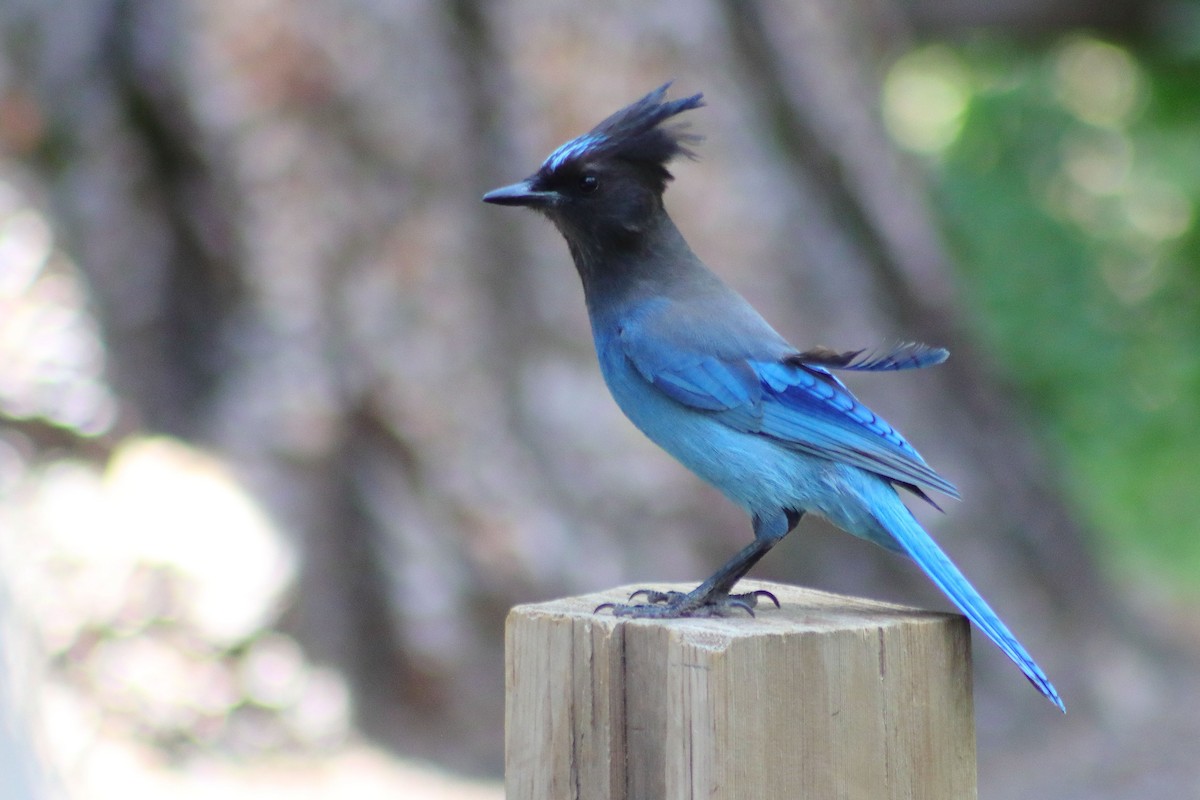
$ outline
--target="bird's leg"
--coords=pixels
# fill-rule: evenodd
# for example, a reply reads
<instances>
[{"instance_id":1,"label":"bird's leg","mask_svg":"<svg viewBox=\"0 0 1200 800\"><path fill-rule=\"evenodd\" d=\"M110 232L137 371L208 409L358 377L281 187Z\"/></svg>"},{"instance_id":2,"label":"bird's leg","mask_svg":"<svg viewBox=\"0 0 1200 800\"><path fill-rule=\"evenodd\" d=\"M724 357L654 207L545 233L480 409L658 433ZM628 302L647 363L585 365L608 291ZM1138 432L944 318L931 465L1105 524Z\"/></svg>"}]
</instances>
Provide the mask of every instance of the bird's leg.
<instances>
[{"instance_id":1,"label":"bird's leg","mask_svg":"<svg viewBox=\"0 0 1200 800\"><path fill-rule=\"evenodd\" d=\"M634 592L629 599L644 596L647 603L603 604L595 610L611 609L614 615L642 618L665 618L729 616L740 610L752 615L760 597L765 597L779 607L779 601L772 593L762 590L739 594L731 594L733 587L756 563L798 523L803 512L787 510L767 520L756 516L754 520L755 540L732 557L710 577L690 592L664 592L645 588Z\"/></svg>"}]
</instances>

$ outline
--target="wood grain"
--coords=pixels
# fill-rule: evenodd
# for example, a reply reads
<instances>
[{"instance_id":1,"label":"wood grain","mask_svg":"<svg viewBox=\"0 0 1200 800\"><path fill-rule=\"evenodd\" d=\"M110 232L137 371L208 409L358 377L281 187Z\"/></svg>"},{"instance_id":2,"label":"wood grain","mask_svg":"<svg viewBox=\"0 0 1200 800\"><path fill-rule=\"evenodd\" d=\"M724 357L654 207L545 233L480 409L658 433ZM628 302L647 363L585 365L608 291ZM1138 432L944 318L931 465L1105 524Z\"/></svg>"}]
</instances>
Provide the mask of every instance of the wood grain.
<instances>
[{"instance_id":1,"label":"wood grain","mask_svg":"<svg viewBox=\"0 0 1200 800\"><path fill-rule=\"evenodd\" d=\"M767 588L779 597L783 609L762 608L755 619L627 620L592 612L599 603L623 600L634 587L513 608L506 627L506 790L509 800L788 800L813 798L958 800L977 796L969 630L965 618L788 586L749 581L739 588Z\"/></svg>"}]
</instances>

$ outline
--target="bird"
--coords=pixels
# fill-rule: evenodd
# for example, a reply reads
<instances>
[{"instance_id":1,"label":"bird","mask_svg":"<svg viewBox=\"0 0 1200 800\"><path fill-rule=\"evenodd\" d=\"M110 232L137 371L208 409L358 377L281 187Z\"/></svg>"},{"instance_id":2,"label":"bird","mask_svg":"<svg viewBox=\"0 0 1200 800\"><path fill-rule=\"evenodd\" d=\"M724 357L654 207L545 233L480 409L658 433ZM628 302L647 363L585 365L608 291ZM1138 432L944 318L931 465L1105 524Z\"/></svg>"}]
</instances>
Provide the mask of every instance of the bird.
<instances>
[{"instance_id":1,"label":"bird","mask_svg":"<svg viewBox=\"0 0 1200 800\"><path fill-rule=\"evenodd\" d=\"M1021 669L1026 678L1062 712L1066 707L1048 677L972 585L914 517L897 491L902 489L937 507L929 491L960 499L956 486L936 472L895 428L860 402L833 371L882 372L930 367L946 360L948 350L912 342L859 351L793 347L739 294L708 268L692 250L663 205L672 159L697 157L692 147L702 139L674 118L705 105L702 93L667 101L668 82L604 119L591 130L557 147L530 177L483 194L484 203L531 208L549 218L563 236L581 280L600 370L613 398L630 421L657 445L749 514L754 539L691 592L638 590L624 603L606 603L595 610L633 618L714 617L754 611L760 600L780 603L769 591L734 593L736 583L807 514L819 515L849 533L908 557Z\"/></svg>"}]
</instances>

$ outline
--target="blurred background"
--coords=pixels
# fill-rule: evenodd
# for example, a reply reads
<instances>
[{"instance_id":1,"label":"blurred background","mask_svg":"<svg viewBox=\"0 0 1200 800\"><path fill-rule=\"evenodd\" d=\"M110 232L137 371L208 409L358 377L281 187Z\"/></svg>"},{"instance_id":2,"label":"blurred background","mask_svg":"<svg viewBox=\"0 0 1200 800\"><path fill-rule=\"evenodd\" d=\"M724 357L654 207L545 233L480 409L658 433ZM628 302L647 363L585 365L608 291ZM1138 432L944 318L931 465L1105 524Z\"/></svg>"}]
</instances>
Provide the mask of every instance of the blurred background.
<instances>
[{"instance_id":1,"label":"blurred background","mask_svg":"<svg viewBox=\"0 0 1200 800\"><path fill-rule=\"evenodd\" d=\"M390 0L0 0L0 780L6 798L331 797L497 800L503 757L502 627L509 606L626 583L702 579L750 536L741 514L654 448L620 416L598 376L577 277L558 233L536 215L481 205L482 191L527 176L554 147L669 78L676 96L703 90L709 106L687 116L704 141L698 161L677 163L667 205L696 250L797 345L851 348L910 338L950 348L953 358L936 371L853 378L852 389L898 426L965 495L944 514L917 512L1050 673L1070 709L1061 717L991 645L976 640L980 791L987 798L1180 798L1200 795L1200 234L1200 4L1165 0L861 0L570 3ZM910 564L809 519L755 571L757 576L939 609L947 603Z\"/></svg>"}]
</instances>

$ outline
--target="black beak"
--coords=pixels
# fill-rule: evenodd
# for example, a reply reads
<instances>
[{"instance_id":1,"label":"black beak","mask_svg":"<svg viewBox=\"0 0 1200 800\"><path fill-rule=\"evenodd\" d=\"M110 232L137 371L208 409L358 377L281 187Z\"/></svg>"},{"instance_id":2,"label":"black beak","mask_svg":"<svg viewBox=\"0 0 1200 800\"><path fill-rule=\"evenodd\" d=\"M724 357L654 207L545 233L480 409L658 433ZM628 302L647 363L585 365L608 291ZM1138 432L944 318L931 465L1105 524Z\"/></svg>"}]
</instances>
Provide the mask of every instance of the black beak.
<instances>
[{"instance_id":1,"label":"black beak","mask_svg":"<svg viewBox=\"0 0 1200 800\"><path fill-rule=\"evenodd\" d=\"M482 201L500 205L540 208L550 207L558 202L559 196L556 192L539 190L534 189L530 179L492 190L484 195Z\"/></svg>"}]
</instances>

